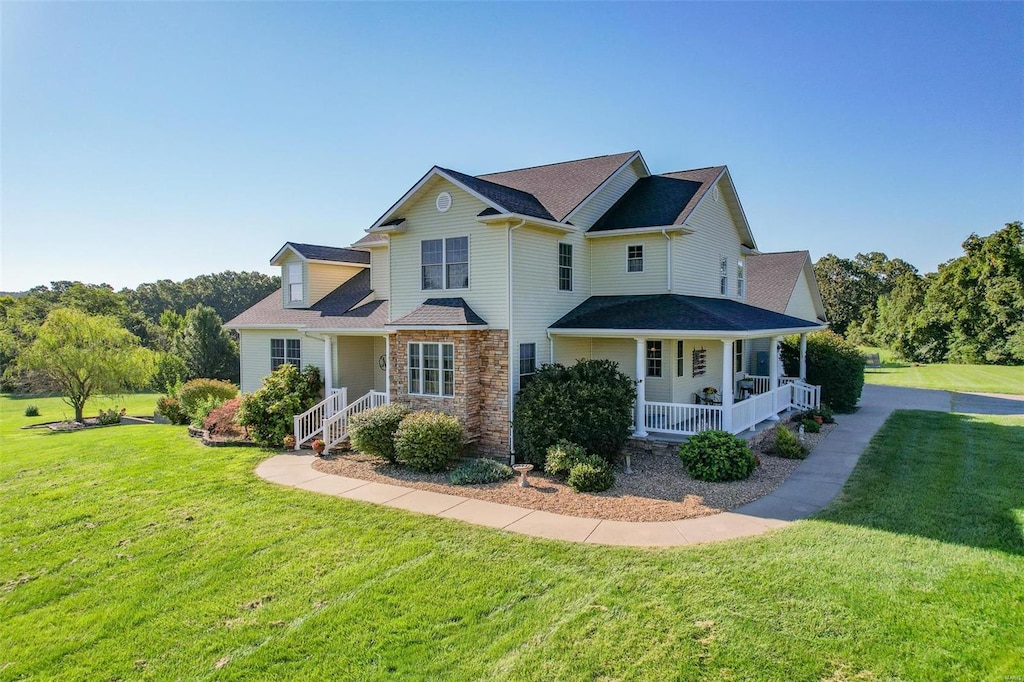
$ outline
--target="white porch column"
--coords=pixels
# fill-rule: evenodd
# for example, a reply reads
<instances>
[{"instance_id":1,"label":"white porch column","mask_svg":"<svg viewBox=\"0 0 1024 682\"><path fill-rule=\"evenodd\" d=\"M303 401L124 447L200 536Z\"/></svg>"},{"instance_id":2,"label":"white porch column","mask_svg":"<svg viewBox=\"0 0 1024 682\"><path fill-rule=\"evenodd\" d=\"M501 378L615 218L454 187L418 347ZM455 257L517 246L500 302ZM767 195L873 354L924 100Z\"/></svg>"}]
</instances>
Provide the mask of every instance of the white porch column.
<instances>
[{"instance_id":1,"label":"white porch column","mask_svg":"<svg viewBox=\"0 0 1024 682\"><path fill-rule=\"evenodd\" d=\"M779 343L781 337L773 336L771 338L769 354L769 390L772 395L772 414L769 419L777 422L780 407L777 403L777 397L776 392L780 385L779 358Z\"/></svg>"},{"instance_id":2,"label":"white porch column","mask_svg":"<svg viewBox=\"0 0 1024 682\"><path fill-rule=\"evenodd\" d=\"M734 383L733 360L734 340L723 340L722 381L722 430L732 433L732 416Z\"/></svg>"},{"instance_id":3,"label":"white porch column","mask_svg":"<svg viewBox=\"0 0 1024 682\"><path fill-rule=\"evenodd\" d=\"M384 335L385 343L385 393L387 402L390 403L391 399L390 368L390 335Z\"/></svg>"},{"instance_id":4,"label":"white porch column","mask_svg":"<svg viewBox=\"0 0 1024 682\"><path fill-rule=\"evenodd\" d=\"M799 372L799 377L801 381L806 381L806 360L807 338L807 334L803 332L800 336L800 349Z\"/></svg>"},{"instance_id":5,"label":"white porch column","mask_svg":"<svg viewBox=\"0 0 1024 682\"><path fill-rule=\"evenodd\" d=\"M645 425L645 405L646 339L642 338L636 338L636 406L635 415L634 436L642 438L648 436Z\"/></svg>"},{"instance_id":6,"label":"white porch column","mask_svg":"<svg viewBox=\"0 0 1024 682\"><path fill-rule=\"evenodd\" d=\"M330 336L324 336L324 378L325 398L329 397L333 384L333 353L334 345L333 341L334 337Z\"/></svg>"}]
</instances>

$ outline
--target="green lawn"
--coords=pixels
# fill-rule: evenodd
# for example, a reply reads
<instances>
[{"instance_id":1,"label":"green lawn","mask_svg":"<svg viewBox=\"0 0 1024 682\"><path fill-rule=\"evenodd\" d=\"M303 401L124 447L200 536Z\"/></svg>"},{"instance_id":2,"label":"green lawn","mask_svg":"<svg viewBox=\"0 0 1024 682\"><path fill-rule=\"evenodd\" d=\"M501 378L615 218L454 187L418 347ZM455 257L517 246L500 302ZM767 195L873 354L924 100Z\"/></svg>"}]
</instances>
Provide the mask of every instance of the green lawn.
<instances>
[{"instance_id":1,"label":"green lawn","mask_svg":"<svg viewBox=\"0 0 1024 682\"><path fill-rule=\"evenodd\" d=\"M947 364L917 365L896 359L889 350L876 348L862 347L864 353L879 353L883 367L876 369L866 369L865 376L866 383L897 386L957 391L1011 394L1024 394L1024 366L965 365Z\"/></svg>"},{"instance_id":2,"label":"green lawn","mask_svg":"<svg viewBox=\"0 0 1024 682\"><path fill-rule=\"evenodd\" d=\"M840 502L818 518L756 538L663 551L594 547L545 541L276 486L254 476L252 469L266 453L248 448L204 448L177 426L128 426L60 434L18 430L26 401L0 399L0 679L578 679L879 680L1007 679L1024 673L1024 420L934 413L897 413L857 469ZM41 400L42 418L57 409L55 400Z\"/></svg>"}]
</instances>

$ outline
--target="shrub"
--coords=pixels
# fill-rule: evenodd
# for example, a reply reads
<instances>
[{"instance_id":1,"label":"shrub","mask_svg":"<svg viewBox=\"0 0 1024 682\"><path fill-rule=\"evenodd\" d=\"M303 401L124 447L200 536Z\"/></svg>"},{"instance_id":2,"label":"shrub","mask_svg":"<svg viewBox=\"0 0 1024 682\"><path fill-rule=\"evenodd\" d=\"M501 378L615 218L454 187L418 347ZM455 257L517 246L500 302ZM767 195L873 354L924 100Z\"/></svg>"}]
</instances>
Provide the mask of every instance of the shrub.
<instances>
[{"instance_id":1,"label":"shrub","mask_svg":"<svg viewBox=\"0 0 1024 682\"><path fill-rule=\"evenodd\" d=\"M854 410L860 397L864 382L864 360L857 347L830 330L809 334L807 340L807 383L821 386L821 398L837 412L850 412ZM783 343L782 353L786 374L796 376L799 370L799 337L790 337Z\"/></svg>"},{"instance_id":2,"label":"shrub","mask_svg":"<svg viewBox=\"0 0 1024 682\"><path fill-rule=\"evenodd\" d=\"M245 437L245 430L237 423L237 414L242 401L242 397L236 397L223 403L210 411L202 423L202 428L207 430L211 436L234 439L240 439Z\"/></svg>"},{"instance_id":3,"label":"shrub","mask_svg":"<svg viewBox=\"0 0 1024 682\"><path fill-rule=\"evenodd\" d=\"M595 455L585 455L570 468L567 483L577 492L600 492L608 489L614 485L615 479L611 466L607 461Z\"/></svg>"},{"instance_id":4,"label":"shrub","mask_svg":"<svg viewBox=\"0 0 1024 682\"><path fill-rule=\"evenodd\" d=\"M775 429L773 453L778 456L789 459L802 459L806 457L806 449L792 432L780 423Z\"/></svg>"},{"instance_id":5,"label":"shrub","mask_svg":"<svg viewBox=\"0 0 1024 682\"><path fill-rule=\"evenodd\" d=\"M177 396L183 411L187 414L190 421L201 421L206 415L205 413L200 416L200 408L205 409L207 414L212 408L210 404L210 398L218 399L218 405L238 395L238 387L229 382L213 379L200 378L189 381L180 388Z\"/></svg>"},{"instance_id":6,"label":"shrub","mask_svg":"<svg viewBox=\"0 0 1024 682\"><path fill-rule=\"evenodd\" d=\"M395 433L402 421L410 412L408 408L395 402L352 415L349 421L349 432L352 448L358 451L380 457L392 463L397 462L394 443Z\"/></svg>"},{"instance_id":7,"label":"shrub","mask_svg":"<svg viewBox=\"0 0 1024 682\"><path fill-rule=\"evenodd\" d=\"M398 461L414 470L426 472L436 472L445 469L449 463L458 457L463 446L464 434L462 426L455 417L442 413L424 411L411 413L403 419L395 433L394 448Z\"/></svg>"},{"instance_id":8,"label":"shrub","mask_svg":"<svg viewBox=\"0 0 1024 682\"><path fill-rule=\"evenodd\" d=\"M204 428L203 424L209 414L226 402L226 401L216 396L207 396L198 403L193 409L193 413L191 414L190 423L193 428L200 429Z\"/></svg>"},{"instance_id":9,"label":"shrub","mask_svg":"<svg viewBox=\"0 0 1024 682\"><path fill-rule=\"evenodd\" d=\"M813 419L803 419L801 423L804 428L804 431L808 433L819 433L822 427Z\"/></svg>"},{"instance_id":10,"label":"shrub","mask_svg":"<svg viewBox=\"0 0 1024 682\"><path fill-rule=\"evenodd\" d=\"M180 403L176 398L164 396L158 399L157 404L157 412L167 418L172 424L181 425L188 423L188 417L181 407Z\"/></svg>"},{"instance_id":11,"label":"shrub","mask_svg":"<svg viewBox=\"0 0 1024 682\"><path fill-rule=\"evenodd\" d=\"M691 476L700 480L716 482L738 480L748 478L756 467L756 460L747 442L724 431L704 431L693 436L679 447L678 455Z\"/></svg>"},{"instance_id":12,"label":"shrub","mask_svg":"<svg viewBox=\"0 0 1024 682\"><path fill-rule=\"evenodd\" d=\"M265 379L260 389L243 397L238 414L238 424L249 427L251 439L266 447L279 447L285 436L293 431L293 417L307 410L319 401L322 386L319 370L314 366L308 366L302 373L292 364L283 364Z\"/></svg>"},{"instance_id":13,"label":"shrub","mask_svg":"<svg viewBox=\"0 0 1024 682\"><path fill-rule=\"evenodd\" d=\"M156 365L156 371L150 385L155 389L173 397L177 395L175 391L180 390L180 386L189 373L184 361L177 354L166 352L157 354Z\"/></svg>"},{"instance_id":14,"label":"shrub","mask_svg":"<svg viewBox=\"0 0 1024 682\"><path fill-rule=\"evenodd\" d=\"M562 439L547 449L544 468L547 473L560 476L567 476L574 465L586 457L586 452L583 447Z\"/></svg>"},{"instance_id":15,"label":"shrub","mask_svg":"<svg viewBox=\"0 0 1024 682\"><path fill-rule=\"evenodd\" d=\"M24 416L29 417L35 417L39 416L39 408L35 405L29 405L25 407Z\"/></svg>"},{"instance_id":16,"label":"shrub","mask_svg":"<svg viewBox=\"0 0 1024 682\"><path fill-rule=\"evenodd\" d=\"M543 467L547 449L562 439L576 443L587 451L608 460L614 458L623 448L628 440L633 422L633 409L636 383L633 379L619 371L617 363L609 360L581 360L571 367L554 364L544 365L519 393L513 418L515 431L515 450L519 459Z\"/></svg>"},{"instance_id":17,"label":"shrub","mask_svg":"<svg viewBox=\"0 0 1024 682\"><path fill-rule=\"evenodd\" d=\"M506 480L513 477L515 473L510 467L494 460L481 458L462 461L449 475L449 481L454 485L487 484Z\"/></svg>"},{"instance_id":18,"label":"shrub","mask_svg":"<svg viewBox=\"0 0 1024 682\"><path fill-rule=\"evenodd\" d=\"M97 420L100 425L112 425L120 423L120 418L125 415L127 411L125 407L119 410L115 407L105 411L100 409Z\"/></svg>"}]
</instances>

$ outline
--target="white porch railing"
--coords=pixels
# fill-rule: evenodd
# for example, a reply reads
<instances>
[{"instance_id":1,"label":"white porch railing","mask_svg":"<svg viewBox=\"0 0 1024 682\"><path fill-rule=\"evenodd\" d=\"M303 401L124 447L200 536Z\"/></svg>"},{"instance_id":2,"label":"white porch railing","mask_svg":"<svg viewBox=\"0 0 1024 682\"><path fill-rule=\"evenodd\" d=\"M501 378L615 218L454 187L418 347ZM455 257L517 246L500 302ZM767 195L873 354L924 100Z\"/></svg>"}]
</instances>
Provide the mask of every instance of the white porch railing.
<instances>
[{"instance_id":1,"label":"white porch railing","mask_svg":"<svg viewBox=\"0 0 1024 682\"><path fill-rule=\"evenodd\" d=\"M770 377L766 376L748 376L745 378L753 380L753 388L752 392L755 394L760 394L765 393L768 391L770 383Z\"/></svg>"},{"instance_id":2,"label":"white porch railing","mask_svg":"<svg viewBox=\"0 0 1024 682\"><path fill-rule=\"evenodd\" d=\"M294 416L293 423L293 433L296 440L294 449L299 450L304 443L312 440L318 435L322 435L324 420L345 408L347 401L347 388L331 389L326 398L302 414Z\"/></svg>"},{"instance_id":3,"label":"white porch railing","mask_svg":"<svg viewBox=\"0 0 1024 682\"><path fill-rule=\"evenodd\" d=\"M798 380L795 380L788 384L793 387L793 397L792 401L795 408L804 410L817 409L820 405L820 386L812 385L804 383Z\"/></svg>"},{"instance_id":4,"label":"white porch railing","mask_svg":"<svg viewBox=\"0 0 1024 682\"><path fill-rule=\"evenodd\" d=\"M348 437L349 418L353 415L366 410L385 405L390 402L389 396L386 392L371 391L326 419L323 426L324 440L328 450L336 446Z\"/></svg>"},{"instance_id":5,"label":"white porch railing","mask_svg":"<svg viewBox=\"0 0 1024 682\"><path fill-rule=\"evenodd\" d=\"M701 431L710 430L720 430L722 426L722 416L723 410L721 406L651 402L645 402L645 423L647 431L687 435L692 435Z\"/></svg>"}]
</instances>

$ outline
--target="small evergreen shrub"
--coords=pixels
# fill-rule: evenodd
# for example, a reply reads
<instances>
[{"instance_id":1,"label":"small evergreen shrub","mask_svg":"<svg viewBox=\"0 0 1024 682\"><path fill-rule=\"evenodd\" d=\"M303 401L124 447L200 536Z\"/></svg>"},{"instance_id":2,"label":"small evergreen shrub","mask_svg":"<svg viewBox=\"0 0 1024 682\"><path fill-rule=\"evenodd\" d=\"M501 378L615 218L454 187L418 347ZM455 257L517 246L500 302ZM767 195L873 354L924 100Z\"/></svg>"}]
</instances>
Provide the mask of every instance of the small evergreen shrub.
<instances>
[{"instance_id":1,"label":"small evergreen shrub","mask_svg":"<svg viewBox=\"0 0 1024 682\"><path fill-rule=\"evenodd\" d=\"M176 398L165 396L158 399L157 404L157 412L167 418L172 424L179 425L183 425L188 423L188 417L181 407L180 403Z\"/></svg>"},{"instance_id":2,"label":"small evergreen shrub","mask_svg":"<svg viewBox=\"0 0 1024 682\"><path fill-rule=\"evenodd\" d=\"M29 417L35 417L39 416L39 408L35 405L27 405L24 411L24 416Z\"/></svg>"},{"instance_id":3,"label":"small evergreen shrub","mask_svg":"<svg viewBox=\"0 0 1024 682\"><path fill-rule=\"evenodd\" d=\"M600 492L608 489L614 485L615 477L610 464L599 456L593 455L586 455L573 464L569 472L567 483L575 491L579 493L586 492Z\"/></svg>"},{"instance_id":4,"label":"small evergreen shrub","mask_svg":"<svg viewBox=\"0 0 1024 682\"><path fill-rule=\"evenodd\" d=\"M210 395L200 400L193 410L190 421L191 426L196 429L202 429L207 416L227 401L219 397Z\"/></svg>"},{"instance_id":5,"label":"small evergreen shrub","mask_svg":"<svg viewBox=\"0 0 1024 682\"><path fill-rule=\"evenodd\" d=\"M422 411L410 413L403 419L395 433L394 447L397 460L411 469L424 472L437 472L443 470L461 454L464 438L464 431L457 418L443 413Z\"/></svg>"},{"instance_id":6,"label":"small evergreen shrub","mask_svg":"<svg viewBox=\"0 0 1024 682\"><path fill-rule=\"evenodd\" d=\"M462 461L448 476L450 482L454 485L466 485L494 483L512 478L515 474L511 467L491 459L478 458Z\"/></svg>"},{"instance_id":7,"label":"small evergreen shrub","mask_svg":"<svg viewBox=\"0 0 1024 682\"><path fill-rule=\"evenodd\" d=\"M213 379L200 378L189 381L181 387L177 396L183 410L192 422L201 421L212 408L210 399L214 398L220 401L214 407L238 395L238 388L230 382ZM200 414L201 409L205 409L206 413Z\"/></svg>"},{"instance_id":8,"label":"small evergreen shrub","mask_svg":"<svg viewBox=\"0 0 1024 682\"><path fill-rule=\"evenodd\" d=\"M562 439L578 444L588 452L610 460L620 453L628 441L633 423L633 410L636 388L636 381L620 371L616 362L608 360L582 360L570 367L555 364L543 365L519 393L513 417L517 459L544 468L547 449Z\"/></svg>"},{"instance_id":9,"label":"small evergreen shrub","mask_svg":"<svg viewBox=\"0 0 1024 682\"><path fill-rule=\"evenodd\" d=\"M380 457L392 463L397 462L394 441L396 432L402 421L411 411L403 405L394 403L367 410L353 415L349 421L349 434L352 448L360 452Z\"/></svg>"},{"instance_id":10,"label":"small evergreen shrub","mask_svg":"<svg viewBox=\"0 0 1024 682\"><path fill-rule=\"evenodd\" d=\"M266 447L280 447L285 436L294 430L293 417L307 410L320 401L322 387L320 371L314 366L309 366L301 372L292 364L283 364L265 379L260 389L243 397L238 414L238 424L249 428L251 439Z\"/></svg>"},{"instance_id":11,"label":"small evergreen shrub","mask_svg":"<svg viewBox=\"0 0 1024 682\"><path fill-rule=\"evenodd\" d=\"M807 338L807 383L821 386L821 399L838 412L850 412L854 410L860 397L864 382L864 359L857 347L832 331L822 331L809 334ZM782 355L786 373L790 376L796 376L799 371L799 336L786 338L782 346Z\"/></svg>"},{"instance_id":12,"label":"small evergreen shrub","mask_svg":"<svg viewBox=\"0 0 1024 682\"><path fill-rule=\"evenodd\" d=\"M778 456L789 459L804 459L807 454L806 449L799 441L796 435L782 424L779 424L775 429L773 453Z\"/></svg>"},{"instance_id":13,"label":"small evergreen shrub","mask_svg":"<svg viewBox=\"0 0 1024 682\"><path fill-rule=\"evenodd\" d=\"M586 452L584 448L563 439L547 449L544 468L547 473L564 477L568 475L572 467L586 457Z\"/></svg>"},{"instance_id":14,"label":"small evergreen shrub","mask_svg":"<svg viewBox=\"0 0 1024 682\"><path fill-rule=\"evenodd\" d=\"M208 431L211 436L234 439L241 439L245 437L244 429L237 423L237 414L242 401L242 397L236 397L223 403L211 411L202 423L202 428Z\"/></svg>"},{"instance_id":15,"label":"small evergreen shrub","mask_svg":"<svg viewBox=\"0 0 1024 682\"><path fill-rule=\"evenodd\" d=\"M724 431L704 431L693 436L679 447L678 456L692 477L701 480L715 482L739 480L749 477L755 469L757 464L754 456L747 442Z\"/></svg>"},{"instance_id":16,"label":"small evergreen shrub","mask_svg":"<svg viewBox=\"0 0 1024 682\"><path fill-rule=\"evenodd\" d=\"M819 433L822 427L813 419L803 419L801 423L806 433Z\"/></svg>"}]
</instances>

